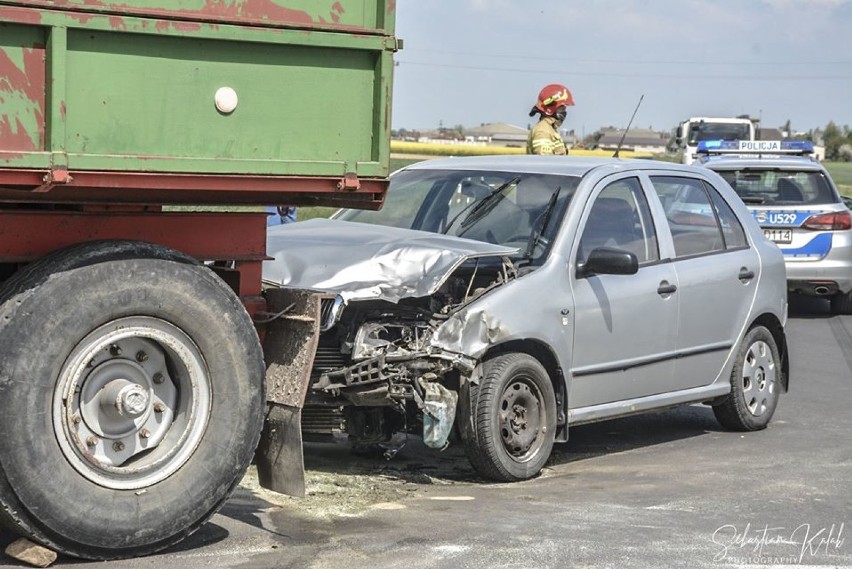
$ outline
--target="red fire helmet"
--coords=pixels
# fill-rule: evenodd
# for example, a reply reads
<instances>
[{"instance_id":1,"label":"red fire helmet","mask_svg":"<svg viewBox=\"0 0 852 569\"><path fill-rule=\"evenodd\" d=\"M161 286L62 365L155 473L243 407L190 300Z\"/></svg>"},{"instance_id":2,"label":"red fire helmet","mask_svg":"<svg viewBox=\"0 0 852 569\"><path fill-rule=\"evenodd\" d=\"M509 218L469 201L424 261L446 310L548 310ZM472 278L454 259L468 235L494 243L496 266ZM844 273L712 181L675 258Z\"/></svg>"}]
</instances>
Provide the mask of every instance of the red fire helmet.
<instances>
[{"instance_id":1,"label":"red fire helmet","mask_svg":"<svg viewBox=\"0 0 852 569\"><path fill-rule=\"evenodd\" d=\"M559 84L551 84L544 87L539 93L535 108L547 116L553 116L557 109L561 106L574 106L574 100L570 91L566 86Z\"/></svg>"}]
</instances>

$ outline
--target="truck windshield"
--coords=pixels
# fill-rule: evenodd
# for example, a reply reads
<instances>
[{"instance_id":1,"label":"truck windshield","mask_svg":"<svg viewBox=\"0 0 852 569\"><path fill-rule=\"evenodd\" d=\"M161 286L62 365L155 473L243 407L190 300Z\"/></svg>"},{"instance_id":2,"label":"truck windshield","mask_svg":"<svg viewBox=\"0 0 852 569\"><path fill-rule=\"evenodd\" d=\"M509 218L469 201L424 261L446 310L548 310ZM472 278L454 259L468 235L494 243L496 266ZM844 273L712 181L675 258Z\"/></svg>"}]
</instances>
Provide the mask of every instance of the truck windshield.
<instances>
[{"instance_id":1,"label":"truck windshield","mask_svg":"<svg viewBox=\"0 0 852 569\"><path fill-rule=\"evenodd\" d=\"M384 207L378 211L346 209L335 214L334 219L415 229L451 235L519 248L519 255L526 253L531 260L542 259L549 250L549 245L561 224L562 218L580 181L579 177L531 174L512 172L439 170L414 170L401 171L392 177ZM478 208L475 206L487 198L489 202ZM558 196L552 200L558 189Z\"/></svg>"},{"instance_id":2,"label":"truck windshield","mask_svg":"<svg viewBox=\"0 0 852 569\"><path fill-rule=\"evenodd\" d=\"M812 171L744 169L740 170L717 171L728 182L747 205L794 205L807 204L811 205L839 203L840 199L822 172Z\"/></svg>"},{"instance_id":3,"label":"truck windshield","mask_svg":"<svg viewBox=\"0 0 852 569\"><path fill-rule=\"evenodd\" d=\"M705 140L751 140L751 125L746 124L718 123L703 122L690 124L688 136L688 144L694 146L699 142Z\"/></svg>"}]
</instances>

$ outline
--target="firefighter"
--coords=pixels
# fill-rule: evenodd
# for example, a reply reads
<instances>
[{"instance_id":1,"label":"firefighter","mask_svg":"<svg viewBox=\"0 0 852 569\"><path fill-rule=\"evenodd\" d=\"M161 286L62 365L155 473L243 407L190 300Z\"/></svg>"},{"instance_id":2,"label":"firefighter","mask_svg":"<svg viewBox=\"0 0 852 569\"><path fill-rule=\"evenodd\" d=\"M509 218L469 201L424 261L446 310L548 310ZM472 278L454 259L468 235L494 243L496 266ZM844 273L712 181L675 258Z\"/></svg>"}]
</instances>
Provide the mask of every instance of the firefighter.
<instances>
[{"instance_id":1,"label":"firefighter","mask_svg":"<svg viewBox=\"0 0 852 569\"><path fill-rule=\"evenodd\" d=\"M540 120L532 129L528 137L527 154L552 155L567 155L567 149L558 131L567 114L567 107L574 105L573 97L568 88L560 84L549 84L540 91L536 105L530 111L529 116L540 115Z\"/></svg>"}]
</instances>

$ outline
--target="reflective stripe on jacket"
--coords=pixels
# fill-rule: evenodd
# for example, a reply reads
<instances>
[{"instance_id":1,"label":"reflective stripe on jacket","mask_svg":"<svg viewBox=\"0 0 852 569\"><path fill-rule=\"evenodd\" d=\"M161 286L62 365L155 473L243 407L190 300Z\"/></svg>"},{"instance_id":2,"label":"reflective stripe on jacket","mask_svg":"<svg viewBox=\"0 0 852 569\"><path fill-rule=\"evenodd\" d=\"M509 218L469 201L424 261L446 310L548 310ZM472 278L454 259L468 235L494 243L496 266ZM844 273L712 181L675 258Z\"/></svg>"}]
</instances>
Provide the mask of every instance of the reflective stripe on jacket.
<instances>
[{"instance_id":1,"label":"reflective stripe on jacket","mask_svg":"<svg viewBox=\"0 0 852 569\"><path fill-rule=\"evenodd\" d=\"M528 137L527 154L552 155L566 155L567 151L563 140L559 134L555 126L556 119L553 117L543 117L532 129Z\"/></svg>"}]
</instances>

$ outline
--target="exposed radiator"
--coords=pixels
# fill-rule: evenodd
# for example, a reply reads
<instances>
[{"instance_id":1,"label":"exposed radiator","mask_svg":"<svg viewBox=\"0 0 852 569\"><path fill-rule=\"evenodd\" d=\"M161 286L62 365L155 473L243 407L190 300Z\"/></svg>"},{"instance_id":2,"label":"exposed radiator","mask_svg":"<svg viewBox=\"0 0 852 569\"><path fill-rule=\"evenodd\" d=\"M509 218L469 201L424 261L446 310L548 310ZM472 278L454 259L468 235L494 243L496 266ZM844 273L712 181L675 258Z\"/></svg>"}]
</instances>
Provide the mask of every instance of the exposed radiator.
<instances>
[{"instance_id":1,"label":"exposed radiator","mask_svg":"<svg viewBox=\"0 0 852 569\"><path fill-rule=\"evenodd\" d=\"M341 353L338 345L330 346L319 345L317 348L313 366L312 375L317 376L326 371L347 366L349 363L348 356Z\"/></svg>"},{"instance_id":2,"label":"exposed radiator","mask_svg":"<svg viewBox=\"0 0 852 569\"><path fill-rule=\"evenodd\" d=\"M318 406L315 407L307 406L302 409L302 419L301 421L303 434L313 434L332 435L338 433L342 433L346 430L344 413L341 408L336 406L332 407Z\"/></svg>"}]
</instances>

